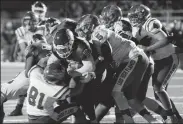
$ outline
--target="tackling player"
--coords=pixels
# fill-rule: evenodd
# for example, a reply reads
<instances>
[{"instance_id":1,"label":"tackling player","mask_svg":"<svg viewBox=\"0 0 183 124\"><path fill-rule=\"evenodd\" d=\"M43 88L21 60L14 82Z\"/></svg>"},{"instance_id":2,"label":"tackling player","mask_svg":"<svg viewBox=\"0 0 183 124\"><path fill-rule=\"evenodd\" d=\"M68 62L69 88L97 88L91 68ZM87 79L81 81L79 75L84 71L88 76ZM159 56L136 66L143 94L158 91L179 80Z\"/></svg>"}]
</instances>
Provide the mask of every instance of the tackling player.
<instances>
[{"instance_id":1,"label":"tackling player","mask_svg":"<svg viewBox=\"0 0 183 124\"><path fill-rule=\"evenodd\" d=\"M28 11L24 16L22 20L22 26L15 31L18 42L17 42L20 48L23 58L25 58L25 51L26 47L33 43L33 41L37 42L35 41L37 40L31 40L33 39L33 35L35 34L46 35L46 28L42 26L43 27L37 26L38 22L38 21L34 13L30 11ZM21 108L22 110L24 99L25 99L24 96L21 96L20 99L19 99L15 110L10 113L10 116L22 115ZM23 77L22 78L23 80Z\"/></svg>"},{"instance_id":2,"label":"tackling player","mask_svg":"<svg viewBox=\"0 0 183 124\"><path fill-rule=\"evenodd\" d=\"M1 105L8 100L12 99L16 99L21 95L25 95L29 86L29 80L27 76L27 73L30 69L33 66L37 63L42 63L42 65L43 65L47 64L45 62L48 55L49 57L51 50L51 46L46 43L45 39L37 34L33 36L34 38L34 40L38 40L39 42L34 43L27 47L26 52L25 50L26 55L26 59L25 70L20 73L19 75L10 81L1 85Z\"/></svg>"},{"instance_id":3,"label":"tackling player","mask_svg":"<svg viewBox=\"0 0 183 124\"><path fill-rule=\"evenodd\" d=\"M54 61L56 62L52 63L45 68L42 68L42 65L38 64L33 67L29 70L28 74L30 81L29 90L28 88L27 95L27 110L29 121L29 123L61 123L71 115L74 114L76 115L77 123L86 123L85 115L81 111L77 103L73 104L68 104L66 98L69 96L70 92L68 85L69 80L67 79L68 75L67 74L66 69L62 64L61 66L60 61ZM78 94L73 94L76 95Z\"/></svg>"},{"instance_id":4,"label":"tackling player","mask_svg":"<svg viewBox=\"0 0 183 124\"><path fill-rule=\"evenodd\" d=\"M151 38L147 41L146 39L144 43L140 43L144 46L144 51L149 52L150 52L152 57L154 60L155 64L154 68L154 72L152 76L153 82L152 80L155 93L158 97L158 100L161 101L164 107L167 111L168 117L171 118L172 122L176 122L175 117L174 111L176 111L174 107L174 109L172 109L172 105L174 106L173 102L170 99L168 94L166 90L170 79L172 77L176 70L178 66L179 61L177 55L173 53L175 53L175 49L172 44L169 44L168 35L163 29L163 27L161 23L158 19L154 18L151 17L150 9L147 6L143 5L135 5L137 6L132 6L128 14L128 17L133 27L138 27L138 30L135 37L140 41L142 39L146 37L150 37ZM181 116L177 116L178 119Z\"/></svg>"},{"instance_id":5,"label":"tackling player","mask_svg":"<svg viewBox=\"0 0 183 124\"><path fill-rule=\"evenodd\" d=\"M133 108L137 111L146 119L151 123L156 122L157 122L157 120L151 116L151 115L145 107L135 99L137 91L144 73L148 65L148 59L146 55L140 50L139 50L133 42L129 40L123 38L114 32L105 28L106 27L100 26L99 25L99 21L97 17L93 15L88 14L81 17L78 23L76 30L79 36L85 37L87 40L91 40L97 49L100 54L101 57L104 58L104 63L102 68L107 68L107 72L109 73L113 73L113 75L106 75L107 79L105 83L109 82L108 83L108 86L112 86L112 84L116 79L116 83L113 89L112 94L115 100L116 104L119 108L121 110L123 110L123 106L120 105L123 104L122 96L121 95L122 91L124 91L130 105ZM107 91L104 97L109 96L111 96L106 94L112 93L108 91ZM102 101L103 103L101 104L107 104ZM133 81L136 82L132 84Z\"/></svg>"}]
</instances>

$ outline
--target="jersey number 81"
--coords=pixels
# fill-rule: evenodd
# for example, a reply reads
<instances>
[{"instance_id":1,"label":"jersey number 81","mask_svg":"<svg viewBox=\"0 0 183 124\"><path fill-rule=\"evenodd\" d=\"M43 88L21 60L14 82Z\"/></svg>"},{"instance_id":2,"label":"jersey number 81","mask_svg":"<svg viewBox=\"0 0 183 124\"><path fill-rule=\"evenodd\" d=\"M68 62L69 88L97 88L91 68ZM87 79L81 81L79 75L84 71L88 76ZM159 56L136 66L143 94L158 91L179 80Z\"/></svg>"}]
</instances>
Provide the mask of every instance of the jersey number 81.
<instances>
[{"instance_id":1,"label":"jersey number 81","mask_svg":"<svg viewBox=\"0 0 183 124\"><path fill-rule=\"evenodd\" d=\"M39 93L37 89L33 86L32 86L29 93L28 100L29 104L33 106L37 105L36 104L36 99L38 95L38 93L40 97L38 103L37 108L42 110L43 108L42 103L45 96L45 94L43 93Z\"/></svg>"}]
</instances>

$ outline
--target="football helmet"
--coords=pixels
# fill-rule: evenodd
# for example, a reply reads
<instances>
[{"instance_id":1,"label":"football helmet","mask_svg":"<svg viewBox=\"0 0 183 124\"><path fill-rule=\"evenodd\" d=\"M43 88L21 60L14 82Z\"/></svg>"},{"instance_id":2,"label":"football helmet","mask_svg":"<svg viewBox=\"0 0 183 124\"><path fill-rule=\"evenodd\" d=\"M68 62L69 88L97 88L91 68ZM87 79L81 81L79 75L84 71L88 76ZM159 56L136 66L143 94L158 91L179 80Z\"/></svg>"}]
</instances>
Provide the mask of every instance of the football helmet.
<instances>
[{"instance_id":1,"label":"football helmet","mask_svg":"<svg viewBox=\"0 0 183 124\"><path fill-rule=\"evenodd\" d=\"M43 35L39 34L35 34L31 37L34 37L32 39L32 43L47 43L46 39Z\"/></svg>"},{"instance_id":2,"label":"football helmet","mask_svg":"<svg viewBox=\"0 0 183 124\"><path fill-rule=\"evenodd\" d=\"M136 5L131 7L129 13L128 12L128 17L130 21L130 23L133 25L131 26L137 27L142 26L145 21L149 18L151 17L150 9L146 6L141 4L140 5Z\"/></svg>"},{"instance_id":3,"label":"football helmet","mask_svg":"<svg viewBox=\"0 0 183 124\"><path fill-rule=\"evenodd\" d=\"M33 7L31 7L33 14L34 12L39 21L46 19L45 18L46 13L47 11L47 7L43 2L37 1L31 6Z\"/></svg>"},{"instance_id":4,"label":"football helmet","mask_svg":"<svg viewBox=\"0 0 183 124\"><path fill-rule=\"evenodd\" d=\"M77 22L71 19L67 18L65 19L64 19L60 22L62 23L60 23L55 27L57 28L53 28L55 29L50 33L54 36L56 32L60 29L64 28L69 29L73 32L74 35L78 35L75 33L75 27L76 29Z\"/></svg>"},{"instance_id":5,"label":"football helmet","mask_svg":"<svg viewBox=\"0 0 183 124\"><path fill-rule=\"evenodd\" d=\"M79 19L79 20L75 30L78 35L79 36L83 38L87 38L85 39L89 40L93 31L95 27L99 25L99 20L97 16L96 15L88 14L83 16Z\"/></svg>"},{"instance_id":6,"label":"football helmet","mask_svg":"<svg viewBox=\"0 0 183 124\"><path fill-rule=\"evenodd\" d=\"M132 37L132 27L129 21L128 21L124 19L120 19L122 20L116 22L114 25L114 31L120 35L124 38L129 39Z\"/></svg>"},{"instance_id":7,"label":"football helmet","mask_svg":"<svg viewBox=\"0 0 183 124\"><path fill-rule=\"evenodd\" d=\"M67 58L72 52L72 48L74 41L74 36L71 30L70 29L66 29L65 28L58 30L55 35L54 37L53 44L53 48L58 55L62 58Z\"/></svg>"},{"instance_id":8,"label":"football helmet","mask_svg":"<svg viewBox=\"0 0 183 124\"><path fill-rule=\"evenodd\" d=\"M105 7L104 7L101 13L100 18L101 23L105 25L107 27L105 28L109 28L112 27L115 22L121 19L122 15L122 11L121 8L115 5L109 5Z\"/></svg>"},{"instance_id":9,"label":"football helmet","mask_svg":"<svg viewBox=\"0 0 183 124\"><path fill-rule=\"evenodd\" d=\"M52 84L57 84L61 83L62 80L63 82L66 72L66 68L62 65L61 65L59 61L55 61L55 62L50 64L46 66L43 72L44 79L45 79L47 83Z\"/></svg>"},{"instance_id":10,"label":"football helmet","mask_svg":"<svg viewBox=\"0 0 183 124\"><path fill-rule=\"evenodd\" d=\"M28 11L24 16L22 20L23 27L25 27L29 30L33 30L37 27L38 21L34 13L30 11Z\"/></svg>"},{"instance_id":11,"label":"football helmet","mask_svg":"<svg viewBox=\"0 0 183 124\"><path fill-rule=\"evenodd\" d=\"M48 18L45 23L45 24L47 31L48 34L51 34L55 31L53 30L56 30L57 26L61 23L58 19L54 18Z\"/></svg>"}]
</instances>

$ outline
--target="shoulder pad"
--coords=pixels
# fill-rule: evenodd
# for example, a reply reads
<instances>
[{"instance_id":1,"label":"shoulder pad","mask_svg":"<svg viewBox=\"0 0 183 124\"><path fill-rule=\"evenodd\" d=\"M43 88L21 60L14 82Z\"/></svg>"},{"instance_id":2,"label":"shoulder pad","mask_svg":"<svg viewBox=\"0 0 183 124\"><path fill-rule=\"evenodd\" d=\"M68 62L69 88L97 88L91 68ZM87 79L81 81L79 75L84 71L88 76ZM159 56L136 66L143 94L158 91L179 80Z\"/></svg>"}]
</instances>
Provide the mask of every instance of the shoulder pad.
<instances>
[{"instance_id":1,"label":"shoulder pad","mask_svg":"<svg viewBox=\"0 0 183 124\"><path fill-rule=\"evenodd\" d=\"M27 58L31 56L37 56L38 54L37 50L35 49L37 49L36 45L32 44L28 46L25 51L25 57Z\"/></svg>"},{"instance_id":2,"label":"shoulder pad","mask_svg":"<svg viewBox=\"0 0 183 124\"><path fill-rule=\"evenodd\" d=\"M98 28L97 26L92 34L92 40L98 41L102 43L104 43L108 38L108 30L102 26L98 26Z\"/></svg>"},{"instance_id":3,"label":"shoulder pad","mask_svg":"<svg viewBox=\"0 0 183 124\"><path fill-rule=\"evenodd\" d=\"M154 18L152 18L146 21L148 22L144 23L147 24L145 26L145 30L147 30L147 31L152 33L155 34L159 32L159 31L162 27L162 25L160 21Z\"/></svg>"},{"instance_id":4,"label":"shoulder pad","mask_svg":"<svg viewBox=\"0 0 183 124\"><path fill-rule=\"evenodd\" d=\"M28 77L30 77L30 75L35 76L37 76L41 73L43 73L43 71L38 65L34 65L28 72ZM32 73L33 72L35 73Z\"/></svg>"}]
</instances>

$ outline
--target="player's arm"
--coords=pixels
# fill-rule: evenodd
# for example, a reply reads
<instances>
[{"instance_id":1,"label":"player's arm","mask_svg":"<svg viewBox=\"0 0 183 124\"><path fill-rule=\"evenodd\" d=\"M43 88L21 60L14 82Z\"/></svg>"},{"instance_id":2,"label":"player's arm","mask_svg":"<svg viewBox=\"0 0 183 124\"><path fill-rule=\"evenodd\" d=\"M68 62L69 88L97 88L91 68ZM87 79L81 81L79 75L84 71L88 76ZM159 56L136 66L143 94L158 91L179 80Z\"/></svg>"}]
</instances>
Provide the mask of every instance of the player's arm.
<instances>
[{"instance_id":1,"label":"player's arm","mask_svg":"<svg viewBox=\"0 0 183 124\"><path fill-rule=\"evenodd\" d=\"M104 30L103 32L101 31L99 31L99 34L94 34L93 39L92 41L94 46L97 50L97 51L99 54L99 56L97 61L99 62L95 63L100 65L100 67L96 69L95 73L98 74L104 73L103 72L104 70L109 67L109 65L111 62L112 58L111 53L111 49L107 41L108 41L108 37L110 37L110 34L115 33L111 31L106 32L108 31Z\"/></svg>"},{"instance_id":2,"label":"player's arm","mask_svg":"<svg viewBox=\"0 0 183 124\"><path fill-rule=\"evenodd\" d=\"M157 40L157 42L155 44L151 45L148 47L146 47L145 51L153 51L162 47L163 47L169 43L168 41L168 37L166 33L162 30L162 25L160 21L156 20L151 22L150 21L149 26L147 30L153 34L153 38Z\"/></svg>"},{"instance_id":3,"label":"player's arm","mask_svg":"<svg viewBox=\"0 0 183 124\"><path fill-rule=\"evenodd\" d=\"M91 50L87 49L86 48L83 52L82 61L82 67L78 68L79 69L72 70L68 72L69 74L70 75L75 78L76 77L81 76L85 73L89 72L93 72L95 69L94 59L93 58L91 54Z\"/></svg>"},{"instance_id":4,"label":"player's arm","mask_svg":"<svg viewBox=\"0 0 183 124\"><path fill-rule=\"evenodd\" d=\"M25 39L24 41L25 31L24 27L19 27L21 28L18 28L15 32L19 46L22 54L24 54L26 47L26 42Z\"/></svg>"},{"instance_id":5,"label":"player's arm","mask_svg":"<svg viewBox=\"0 0 183 124\"><path fill-rule=\"evenodd\" d=\"M30 45L29 48L28 46L25 52L26 61L25 62L25 75L28 79L28 73L30 69L31 69L34 64L35 66L36 60L35 61L36 51L37 53L36 48L34 45Z\"/></svg>"}]
</instances>

